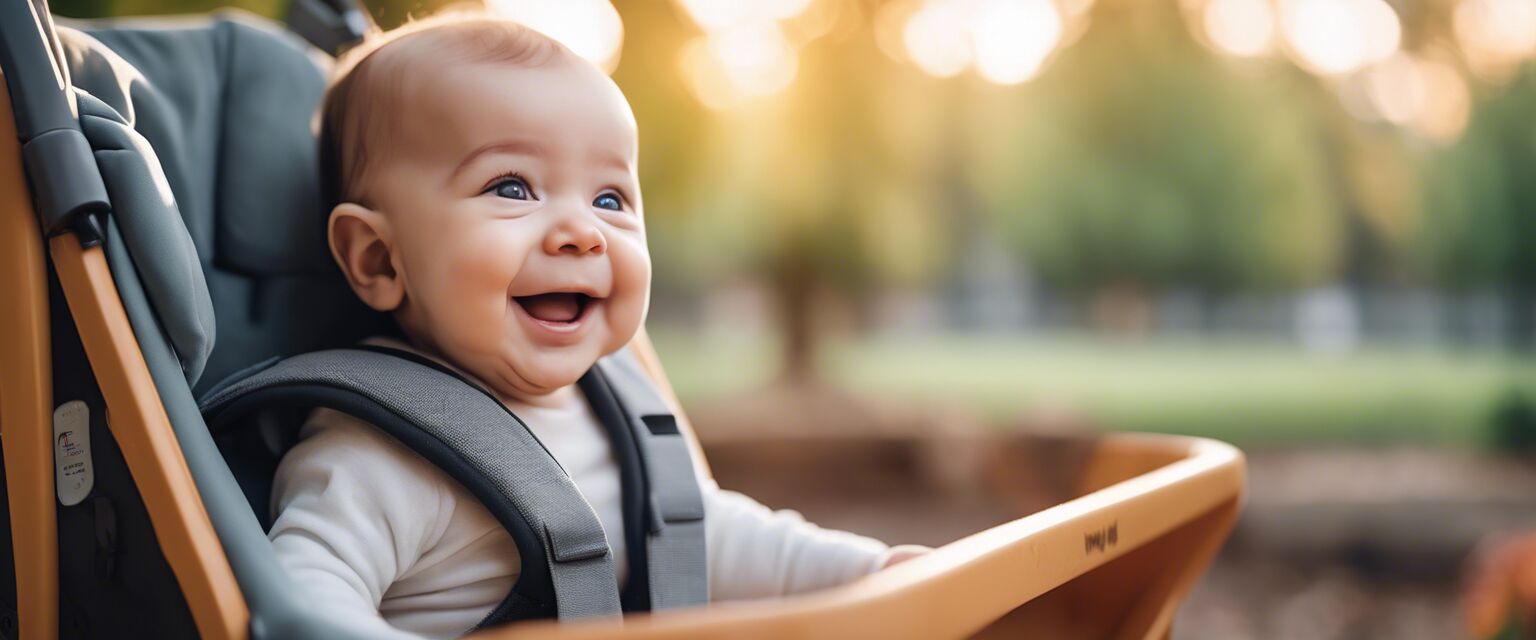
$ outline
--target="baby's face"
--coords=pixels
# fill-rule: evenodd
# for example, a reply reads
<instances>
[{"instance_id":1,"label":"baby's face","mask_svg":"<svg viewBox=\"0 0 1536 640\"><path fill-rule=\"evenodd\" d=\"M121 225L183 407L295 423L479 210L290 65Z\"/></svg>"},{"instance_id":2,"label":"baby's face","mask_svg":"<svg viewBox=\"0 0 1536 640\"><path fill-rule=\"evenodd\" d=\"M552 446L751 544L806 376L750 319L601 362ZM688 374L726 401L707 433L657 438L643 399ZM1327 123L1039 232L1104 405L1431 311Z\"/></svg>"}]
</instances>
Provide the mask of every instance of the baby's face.
<instances>
[{"instance_id":1,"label":"baby's face","mask_svg":"<svg viewBox=\"0 0 1536 640\"><path fill-rule=\"evenodd\" d=\"M572 60L528 68L493 63L456 65L407 84L403 116L407 121L388 157L369 182L368 205L384 215L393 234L391 256L406 291L397 317L410 335L505 394L522 397L546 394L576 381L599 358L622 347L634 336L647 310L651 267L647 250L636 167L637 134L633 116L621 92L599 70Z\"/></svg>"}]
</instances>

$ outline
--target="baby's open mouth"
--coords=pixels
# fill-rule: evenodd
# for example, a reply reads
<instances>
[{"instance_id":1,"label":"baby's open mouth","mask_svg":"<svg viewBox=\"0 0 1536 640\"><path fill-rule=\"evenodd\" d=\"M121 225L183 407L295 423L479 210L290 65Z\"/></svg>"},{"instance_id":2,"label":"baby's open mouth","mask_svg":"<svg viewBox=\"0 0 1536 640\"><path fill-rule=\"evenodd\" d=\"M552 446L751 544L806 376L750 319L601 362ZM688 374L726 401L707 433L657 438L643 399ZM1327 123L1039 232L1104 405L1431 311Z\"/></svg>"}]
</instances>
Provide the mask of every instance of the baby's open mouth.
<instances>
[{"instance_id":1,"label":"baby's open mouth","mask_svg":"<svg viewBox=\"0 0 1536 640\"><path fill-rule=\"evenodd\" d=\"M596 299L586 294L577 292L551 292L542 294L526 296L518 296L513 298L532 318L549 323L571 323L577 321Z\"/></svg>"}]
</instances>

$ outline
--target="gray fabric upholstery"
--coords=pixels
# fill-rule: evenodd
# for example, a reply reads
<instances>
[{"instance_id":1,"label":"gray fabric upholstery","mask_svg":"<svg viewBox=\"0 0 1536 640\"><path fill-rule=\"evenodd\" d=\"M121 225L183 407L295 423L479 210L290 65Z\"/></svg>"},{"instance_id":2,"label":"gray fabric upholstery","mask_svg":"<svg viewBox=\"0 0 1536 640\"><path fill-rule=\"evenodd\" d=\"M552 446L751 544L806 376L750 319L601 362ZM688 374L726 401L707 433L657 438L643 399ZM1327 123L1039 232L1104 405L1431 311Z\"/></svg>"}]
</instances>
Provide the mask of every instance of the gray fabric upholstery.
<instances>
[{"instance_id":1,"label":"gray fabric upholstery","mask_svg":"<svg viewBox=\"0 0 1536 640\"><path fill-rule=\"evenodd\" d=\"M392 332L390 322L362 306L341 279L324 245L315 144L310 124L324 87L324 57L266 21L236 12L221 12L208 19L139 19L67 23L74 28L60 29L74 84L116 114L96 114L126 125L148 142L160 164L172 198L164 207L180 215L207 287L161 287L161 275L186 270L185 252L173 248L167 255L131 248L159 316L193 382L204 368L203 386L253 362L328 346L347 345L368 334ZM135 238L125 221L124 239Z\"/></svg>"},{"instance_id":2,"label":"gray fabric upholstery","mask_svg":"<svg viewBox=\"0 0 1536 640\"><path fill-rule=\"evenodd\" d=\"M78 95L81 129L90 143L129 254L133 257L148 297L178 357L188 384L196 382L214 346L215 330L214 313L201 266L152 146L107 105L87 94Z\"/></svg>"},{"instance_id":3,"label":"gray fabric upholstery","mask_svg":"<svg viewBox=\"0 0 1536 640\"><path fill-rule=\"evenodd\" d=\"M262 413L277 408L301 411L319 405L356 413L435 463L472 492L517 537L521 522L539 537L553 584L556 610L561 619L617 614L621 610L611 552L601 523L570 478L527 428L492 396L453 375L399 355L359 349L337 349L295 356L210 391L201 406L222 438L259 428ZM690 449L658 391L628 349L598 361L597 370L621 407L617 428L631 432L646 478L637 484L648 488L651 520L643 525L651 610L706 604L709 598L703 502ZM519 542L526 572L531 570L530 549ZM365 406L350 403L354 395L368 399ZM485 623L494 623L505 602Z\"/></svg>"},{"instance_id":4,"label":"gray fabric upholstery","mask_svg":"<svg viewBox=\"0 0 1536 640\"><path fill-rule=\"evenodd\" d=\"M201 403L205 413L214 417L247 395L276 388L305 385L334 388L365 397L446 445L467 468L444 468L473 492L483 477L516 509L516 514L500 513L495 501L486 505L503 522L519 516L544 537L545 554L561 620L620 614L613 557L599 519L571 479L526 426L510 414L497 400L447 373L397 357L369 351L349 349L322 351L295 356L214 392ZM524 557L524 566L533 561Z\"/></svg>"},{"instance_id":5,"label":"gray fabric upholstery","mask_svg":"<svg viewBox=\"0 0 1536 640\"><path fill-rule=\"evenodd\" d=\"M331 619L328 612L303 596L280 566L263 530L206 428L189 386L182 384L185 375L168 342L157 329L157 320L129 256L122 249L125 244L115 220L108 218L106 252L123 304L139 341L143 354L210 518L221 541L251 613L250 636L253 640L368 640L354 630ZM119 535L153 535L147 528L139 532L124 530Z\"/></svg>"},{"instance_id":6,"label":"gray fabric upholstery","mask_svg":"<svg viewBox=\"0 0 1536 640\"><path fill-rule=\"evenodd\" d=\"M708 603L708 581L704 509L690 448L684 436L674 429L669 433L656 433L647 423L647 418L659 417L671 421L671 411L632 354L626 349L603 360L600 367L629 415L642 452L654 501L652 511L656 516L647 539L652 609L668 609Z\"/></svg>"},{"instance_id":7,"label":"gray fabric upholstery","mask_svg":"<svg viewBox=\"0 0 1536 640\"><path fill-rule=\"evenodd\" d=\"M58 31L100 169L110 182L114 210L107 222L106 254L128 315L198 489L249 606L252 638L355 638L302 596L277 563L263 530L197 410L191 384L207 385L252 362L330 345L351 344L362 336L391 332L390 323L360 305L328 262L321 238L315 147L308 124L323 87L323 59L277 27L235 11L208 18L65 22Z\"/></svg>"}]
</instances>

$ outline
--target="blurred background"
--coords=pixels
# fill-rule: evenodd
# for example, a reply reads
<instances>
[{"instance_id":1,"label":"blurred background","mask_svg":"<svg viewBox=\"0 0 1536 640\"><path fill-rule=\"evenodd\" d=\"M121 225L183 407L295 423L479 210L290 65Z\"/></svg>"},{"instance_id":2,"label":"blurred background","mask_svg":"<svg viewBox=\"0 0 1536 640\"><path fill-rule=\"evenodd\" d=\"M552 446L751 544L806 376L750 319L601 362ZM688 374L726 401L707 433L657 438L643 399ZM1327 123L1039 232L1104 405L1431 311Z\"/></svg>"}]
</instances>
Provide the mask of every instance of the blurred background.
<instances>
[{"instance_id":1,"label":"blurred background","mask_svg":"<svg viewBox=\"0 0 1536 640\"><path fill-rule=\"evenodd\" d=\"M1469 597L1476 555L1536 523L1536 107L1536 0L563 0L486 0L608 68L633 103L642 133L641 174L656 276L649 328L723 484L824 523L897 541L939 544L1062 500L1052 473L1097 432L1146 431L1213 436L1244 448L1252 464L1248 505L1230 544L1182 611L1175 638L1435 638L1496 634L1512 616L1506 597L1522 588L1536 595L1536 563L1507 554ZM204 12L228 5L281 20L289 0L54 0L57 14L76 17ZM427 0L365 0L384 27L444 8Z\"/></svg>"}]
</instances>

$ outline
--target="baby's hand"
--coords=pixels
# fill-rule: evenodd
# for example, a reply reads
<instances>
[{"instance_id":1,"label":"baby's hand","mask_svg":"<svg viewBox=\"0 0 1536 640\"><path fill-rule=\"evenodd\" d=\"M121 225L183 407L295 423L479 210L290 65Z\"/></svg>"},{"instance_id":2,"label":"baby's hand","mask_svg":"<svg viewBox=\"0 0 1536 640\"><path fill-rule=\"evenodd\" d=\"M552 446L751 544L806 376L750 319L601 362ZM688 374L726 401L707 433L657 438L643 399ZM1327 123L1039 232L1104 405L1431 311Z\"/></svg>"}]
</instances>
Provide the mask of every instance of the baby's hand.
<instances>
[{"instance_id":1,"label":"baby's hand","mask_svg":"<svg viewBox=\"0 0 1536 640\"><path fill-rule=\"evenodd\" d=\"M892 547L881 569L887 568L910 559L915 558L933 551L933 549L929 547L921 545L899 545Z\"/></svg>"}]
</instances>

